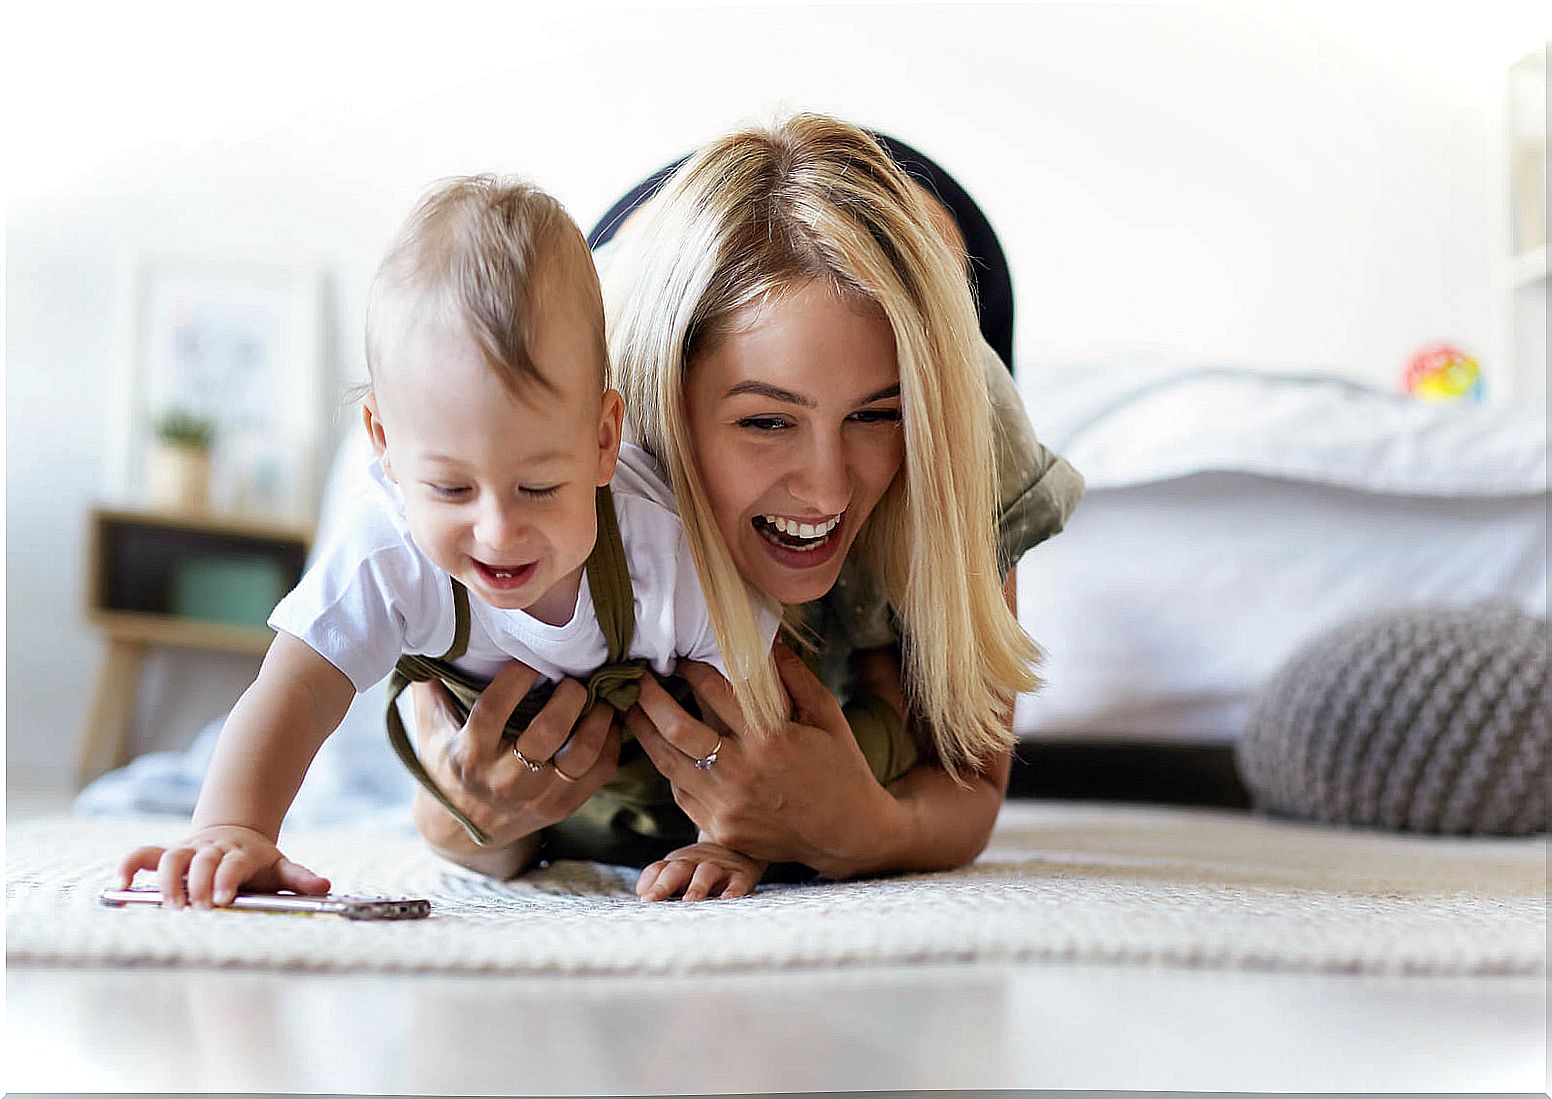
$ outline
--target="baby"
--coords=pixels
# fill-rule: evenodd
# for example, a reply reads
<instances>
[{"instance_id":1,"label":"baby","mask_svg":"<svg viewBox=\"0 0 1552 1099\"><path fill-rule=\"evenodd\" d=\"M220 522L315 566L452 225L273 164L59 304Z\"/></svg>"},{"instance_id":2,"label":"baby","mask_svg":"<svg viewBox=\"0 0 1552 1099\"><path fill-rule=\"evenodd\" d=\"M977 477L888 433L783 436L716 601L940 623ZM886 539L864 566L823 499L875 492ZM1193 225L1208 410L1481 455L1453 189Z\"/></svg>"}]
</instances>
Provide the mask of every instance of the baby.
<instances>
[{"instance_id":1,"label":"baby","mask_svg":"<svg viewBox=\"0 0 1552 1099\"><path fill-rule=\"evenodd\" d=\"M668 674L679 657L708 662L727 676L670 491L649 456L621 444L622 397L609 387L600 286L583 236L554 198L521 181L471 176L433 189L412 214L379 268L367 307L368 388L362 416L376 455L370 483L269 622L278 632L256 680L232 708L193 814L193 832L174 848L140 847L119 865L123 886L141 869L156 870L166 903L174 907L228 905L239 890L324 893L329 881L284 857L276 846L280 826L313 758L355 697L393 670L438 669L475 690L514 658L549 680L586 677L605 664ZM740 876L750 889L764 866L704 842L667 857L710 869L715 896ZM390 728L406 764L478 840L479 831L450 804L421 769L390 706ZM524 757L520 737L511 747L521 765L575 783L556 761ZM623 606L623 629L600 588ZM769 614L760 623L773 638L778 620Z\"/></svg>"}]
</instances>

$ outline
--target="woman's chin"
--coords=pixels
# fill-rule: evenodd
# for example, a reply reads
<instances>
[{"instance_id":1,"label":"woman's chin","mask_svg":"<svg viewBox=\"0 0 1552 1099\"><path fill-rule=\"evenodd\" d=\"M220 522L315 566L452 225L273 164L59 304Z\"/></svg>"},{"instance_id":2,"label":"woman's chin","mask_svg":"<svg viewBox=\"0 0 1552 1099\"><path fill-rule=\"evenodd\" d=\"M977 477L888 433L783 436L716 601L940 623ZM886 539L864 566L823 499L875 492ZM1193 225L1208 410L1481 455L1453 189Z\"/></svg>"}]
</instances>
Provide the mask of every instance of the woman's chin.
<instances>
[{"instance_id":1,"label":"woman's chin","mask_svg":"<svg viewBox=\"0 0 1552 1099\"><path fill-rule=\"evenodd\" d=\"M850 541L838 538L813 550L797 551L774 545L759 535L754 535L748 548L749 558L754 567L745 579L766 595L785 605L795 605L819 599L830 591L837 579Z\"/></svg>"}]
</instances>

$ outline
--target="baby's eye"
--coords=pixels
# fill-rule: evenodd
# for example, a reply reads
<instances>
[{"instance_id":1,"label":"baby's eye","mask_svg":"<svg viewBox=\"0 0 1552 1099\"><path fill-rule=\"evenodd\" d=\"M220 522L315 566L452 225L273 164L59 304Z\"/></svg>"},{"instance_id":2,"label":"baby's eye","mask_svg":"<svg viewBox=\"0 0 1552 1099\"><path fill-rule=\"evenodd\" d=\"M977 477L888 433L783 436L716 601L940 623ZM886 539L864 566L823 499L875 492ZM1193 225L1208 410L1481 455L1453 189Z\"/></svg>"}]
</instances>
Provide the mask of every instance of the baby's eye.
<instances>
[{"instance_id":1,"label":"baby's eye","mask_svg":"<svg viewBox=\"0 0 1552 1099\"><path fill-rule=\"evenodd\" d=\"M426 484L434 496L438 498L451 500L464 498L470 491L469 486L455 485L446 485L431 483Z\"/></svg>"},{"instance_id":2,"label":"baby's eye","mask_svg":"<svg viewBox=\"0 0 1552 1099\"><path fill-rule=\"evenodd\" d=\"M525 495L532 498L547 498L555 496L560 490L561 485L555 485L546 487L532 487L524 486L519 489Z\"/></svg>"},{"instance_id":3,"label":"baby's eye","mask_svg":"<svg viewBox=\"0 0 1552 1099\"><path fill-rule=\"evenodd\" d=\"M902 416L900 409L863 409L853 414L851 418L857 422L865 424L888 423L900 423Z\"/></svg>"},{"instance_id":4,"label":"baby's eye","mask_svg":"<svg viewBox=\"0 0 1552 1099\"><path fill-rule=\"evenodd\" d=\"M786 421L778 417L770 416L753 416L737 420L737 426L763 432L777 431L786 428L788 425Z\"/></svg>"}]
</instances>

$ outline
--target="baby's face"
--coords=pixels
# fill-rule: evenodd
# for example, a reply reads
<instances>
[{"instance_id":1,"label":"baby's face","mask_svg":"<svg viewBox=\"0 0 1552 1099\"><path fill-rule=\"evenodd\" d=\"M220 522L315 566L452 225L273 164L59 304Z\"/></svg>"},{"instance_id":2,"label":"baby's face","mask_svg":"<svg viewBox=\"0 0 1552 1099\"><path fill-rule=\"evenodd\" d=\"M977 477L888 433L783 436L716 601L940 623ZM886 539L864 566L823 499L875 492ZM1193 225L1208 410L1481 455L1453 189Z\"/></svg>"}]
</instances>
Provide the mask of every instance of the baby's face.
<instances>
[{"instance_id":1,"label":"baby's face","mask_svg":"<svg viewBox=\"0 0 1552 1099\"><path fill-rule=\"evenodd\" d=\"M515 397L484 360L471 338L463 330L432 323L415 326L380 369L364 415L386 473L402 489L412 538L434 563L464 583L474 596L497 608L522 610L556 625L571 620L581 571L596 539L595 489L611 478L618 451L622 405L618 393L599 394L596 346L583 304L566 302L577 295L551 295L535 329L531 355L540 372L557 387L553 393L534 387Z\"/></svg>"}]
</instances>

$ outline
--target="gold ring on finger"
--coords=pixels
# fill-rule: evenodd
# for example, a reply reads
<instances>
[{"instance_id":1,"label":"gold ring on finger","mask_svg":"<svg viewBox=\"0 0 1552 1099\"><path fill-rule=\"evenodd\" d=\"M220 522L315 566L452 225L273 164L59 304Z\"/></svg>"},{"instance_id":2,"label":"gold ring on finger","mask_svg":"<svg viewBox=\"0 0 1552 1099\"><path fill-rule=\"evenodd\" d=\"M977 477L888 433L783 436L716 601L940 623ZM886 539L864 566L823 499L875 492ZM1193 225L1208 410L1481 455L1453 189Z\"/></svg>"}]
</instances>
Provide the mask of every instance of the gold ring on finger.
<instances>
[{"instance_id":1,"label":"gold ring on finger","mask_svg":"<svg viewBox=\"0 0 1552 1099\"><path fill-rule=\"evenodd\" d=\"M710 771L717 760L719 751L723 743L723 738L719 736L716 744L712 750L704 756L693 759L695 767L702 771Z\"/></svg>"},{"instance_id":2,"label":"gold ring on finger","mask_svg":"<svg viewBox=\"0 0 1552 1099\"><path fill-rule=\"evenodd\" d=\"M575 778L567 774L561 769L556 761L552 759L550 763L551 768L560 779L569 784L574 784L581 780L579 778Z\"/></svg>"},{"instance_id":3,"label":"gold ring on finger","mask_svg":"<svg viewBox=\"0 0 1552 1099\"><path fill-rule=\"evenodd\" d=\"M520 750L514 740L511 751L514 756L530 773L539 773L545 764L528 759Z\"/></svg>"}]
</instances>

